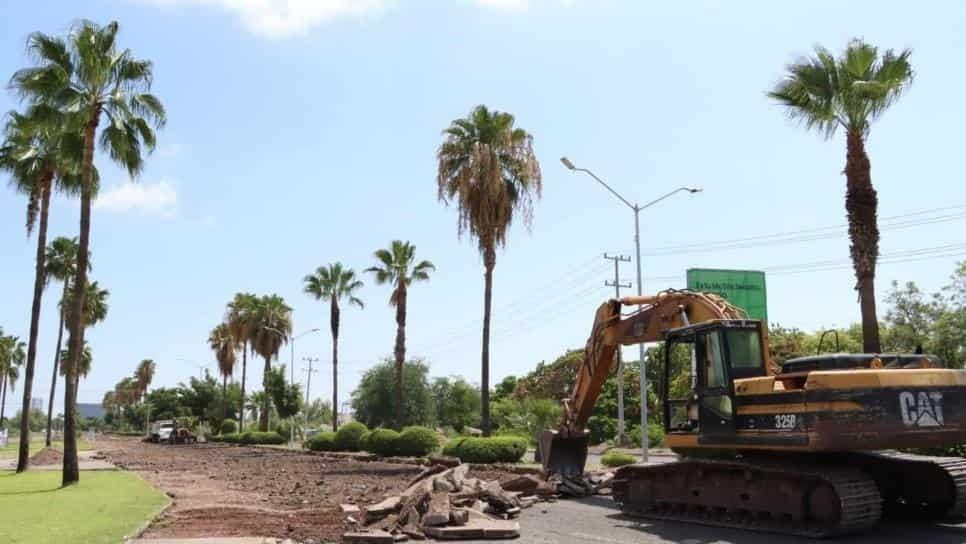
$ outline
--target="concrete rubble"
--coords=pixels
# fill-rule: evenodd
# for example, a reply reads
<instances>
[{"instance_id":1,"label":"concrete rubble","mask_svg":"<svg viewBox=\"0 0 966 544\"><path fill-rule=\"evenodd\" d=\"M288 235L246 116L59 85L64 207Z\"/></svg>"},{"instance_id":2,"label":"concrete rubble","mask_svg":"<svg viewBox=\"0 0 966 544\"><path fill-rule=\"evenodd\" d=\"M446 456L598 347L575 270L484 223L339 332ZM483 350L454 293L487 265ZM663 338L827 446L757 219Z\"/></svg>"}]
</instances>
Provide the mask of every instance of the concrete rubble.
<instances>
[{"instance_id":1,"label":"concrete rubble","mask_svg":"<svg viewBox=\"0 0 966 544\"><path fill-rule=\"evenodd\" d=\"M589 473L579 477L565 478L553 474L548 480L535 475L525 474L503 483L468 477L469 464L432 464L412 481L405 491L368 506L343 505L347 530L343 536L343 543L372 544L431 539L451 540L458 539L505 539L520 536L520 526L516 519L522 510L539 502L593 495L610 495L613 472Z\"/></svg>"}]
</instances>

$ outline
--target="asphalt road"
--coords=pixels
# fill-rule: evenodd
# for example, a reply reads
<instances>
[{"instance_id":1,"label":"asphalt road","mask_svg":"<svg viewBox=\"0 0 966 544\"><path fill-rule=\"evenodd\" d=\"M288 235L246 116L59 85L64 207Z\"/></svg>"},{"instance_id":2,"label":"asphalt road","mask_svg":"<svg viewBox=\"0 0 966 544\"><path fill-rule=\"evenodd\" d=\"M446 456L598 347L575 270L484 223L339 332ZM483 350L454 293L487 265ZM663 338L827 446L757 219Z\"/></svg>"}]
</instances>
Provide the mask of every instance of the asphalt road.
<instances>
[{"instance_id":1,"label":"asphalt road","mask_svg":"<svg viewBox=\"0 0 966 544\"><path fill-rule=\"evenodd\" d=\"M877 529L858 535L835 539L813 540L778 535L679 523L636 519L622 515L609 497L591 497L583 500L564 500L551 504L538 504L525 511L520 519L521 537L513 542L524 544L575 544L579 543L612 544L650 544L665 543L698 544L726 543L743 544L806 543L810 544L836 542L852 544L909 543L926 544L966 544L966 523L922 526L884 525Z\"/></svg>"}]
</instances>

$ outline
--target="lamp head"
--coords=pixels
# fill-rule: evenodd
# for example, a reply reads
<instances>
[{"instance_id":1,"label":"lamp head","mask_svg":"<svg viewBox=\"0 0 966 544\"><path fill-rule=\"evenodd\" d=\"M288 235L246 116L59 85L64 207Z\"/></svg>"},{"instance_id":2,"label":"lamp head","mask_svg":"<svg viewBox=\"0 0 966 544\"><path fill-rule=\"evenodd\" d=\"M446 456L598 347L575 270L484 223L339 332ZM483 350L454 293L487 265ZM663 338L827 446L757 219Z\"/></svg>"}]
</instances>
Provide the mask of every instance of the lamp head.
<instances>
[{"instance_id":1,"label":"lamp head","mask_svg":"<svg viewBox=\"0 0 966 544\"><path fill-rule=\"evenodd\" d=\"M570 170L576 170L576 168L574 164L566 157L561 157L560 161L564 166Z\"/></svg>"},{"instance_id":2,"label":"lamp head","mask_svg":"<svg viewBox=\"0 0 966 544\"><path fill-rule=\"evenodd\" d=\"M696 193L701 192L704 190L701 188L693 188L689 187L687 188L686 188L689 192L693 194Z\"/></svg>"}]
</instances>

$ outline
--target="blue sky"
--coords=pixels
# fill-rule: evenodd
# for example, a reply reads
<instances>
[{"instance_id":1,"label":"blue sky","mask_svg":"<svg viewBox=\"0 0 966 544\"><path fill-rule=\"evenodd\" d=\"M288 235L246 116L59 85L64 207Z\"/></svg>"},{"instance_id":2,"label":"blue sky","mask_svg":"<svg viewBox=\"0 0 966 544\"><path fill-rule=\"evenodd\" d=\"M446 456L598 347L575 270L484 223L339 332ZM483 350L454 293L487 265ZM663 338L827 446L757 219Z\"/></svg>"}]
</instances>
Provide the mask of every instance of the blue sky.
<instances>
[{"instance_id":1,"label":"blue sky","mask_svg":"<svg viewBox=\"0 0 966 544\"><path fill-rule=\"evenodd\" d=\"M963 247L962 128L966 122L966 104L961 98L964 7L954 2L933 2L928 9L897 2L814 2L792 6L773 2L634 2L571 0L332 1L230 0L104 0L79 2L10 2L0 23L0 76L25 65L24 42L30 31L63 32L77 17L122 22L121 44L155 63L155 91L169 110L169 123L136 186L99 155L105 185L93 217L93 277L111 291L109 319L87 333L95 355L94 370L80 388L80 401L94 402L147 356L159 363L155 386L176 384L214 361L204 341L236 291L282 294L294 308L295 330L323 329L298 341L296 357L320 357L312 394L330 396L332 381L326 308L301 293L301 278L317 266L337 260L360 270L372 264L372 252L395 238L408 239L439 268L430 282L410 291L409 354L426 357L435 375L461 375L478 382L483 266L473 243L456 237L456 212L436 202L435 153L443 127L479 103L516 114L517 123L532 133L545 184L531 231L515 227L495 269L492 375L518 374L585 342L595 306L613 292L602 284L613 272L603 252L633 254L633 215L589 178L566 171L557 160L563 155L596 172L631 200L646 201L680 185L701 185L704 193L669 199L642 214L645 289L682 287L687 267L767 269L771 321L807 329L848 324L859 319L844 227L820 231L828 236L727 250L679 251L684 245L843 225L843 135L826 140L793 124L763 93L782 76L783 67L819 43L837 51L856 35L884 48L912 48L917 81L874 127L868 145L883 218L942 208L883 228L881 250L894 261L881 264L877 286L881 300L891 280L914 280L929 291L942 287ZM27 334L35 241L24 236L24 197L0 191L0 324L8 334ZM387 289L365 280L365 310L347 309L342 316L340 390L345 398L368 366L391 353L394 330ZM55 287L45 297L35 392L46 399L56 336ZM52 208L50 237L77 233L77 202L57 198ZM832 270L776 267L828 261ZM12 94L0 92L0 110L19 106ZM259 388L260 361L248 371ZM634 279L630 263L623 268L625 280Z\"/></svg>"}]
</instances>

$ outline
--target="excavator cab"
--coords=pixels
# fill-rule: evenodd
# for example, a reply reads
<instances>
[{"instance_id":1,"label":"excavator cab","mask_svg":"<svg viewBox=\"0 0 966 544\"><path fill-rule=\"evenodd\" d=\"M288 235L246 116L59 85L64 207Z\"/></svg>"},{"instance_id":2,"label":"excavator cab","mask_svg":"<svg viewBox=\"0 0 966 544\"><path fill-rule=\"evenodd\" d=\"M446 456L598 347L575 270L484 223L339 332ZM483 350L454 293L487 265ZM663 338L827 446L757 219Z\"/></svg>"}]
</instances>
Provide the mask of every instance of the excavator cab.
<instances>
[{"instance_id":1,"label":"excavator cab","mask_svg":"<svg viewBox=\"0 0 966 544\"><path fill-rule=\"evenodd\" d=\"M702 435L733 435L735 431L734 394L734 380L767 375L765 349L760 322L751 320L716 320L670 330L666 335L662 390L664 427L666 433L698 433Z\"/></svg>"}]
</instances>

